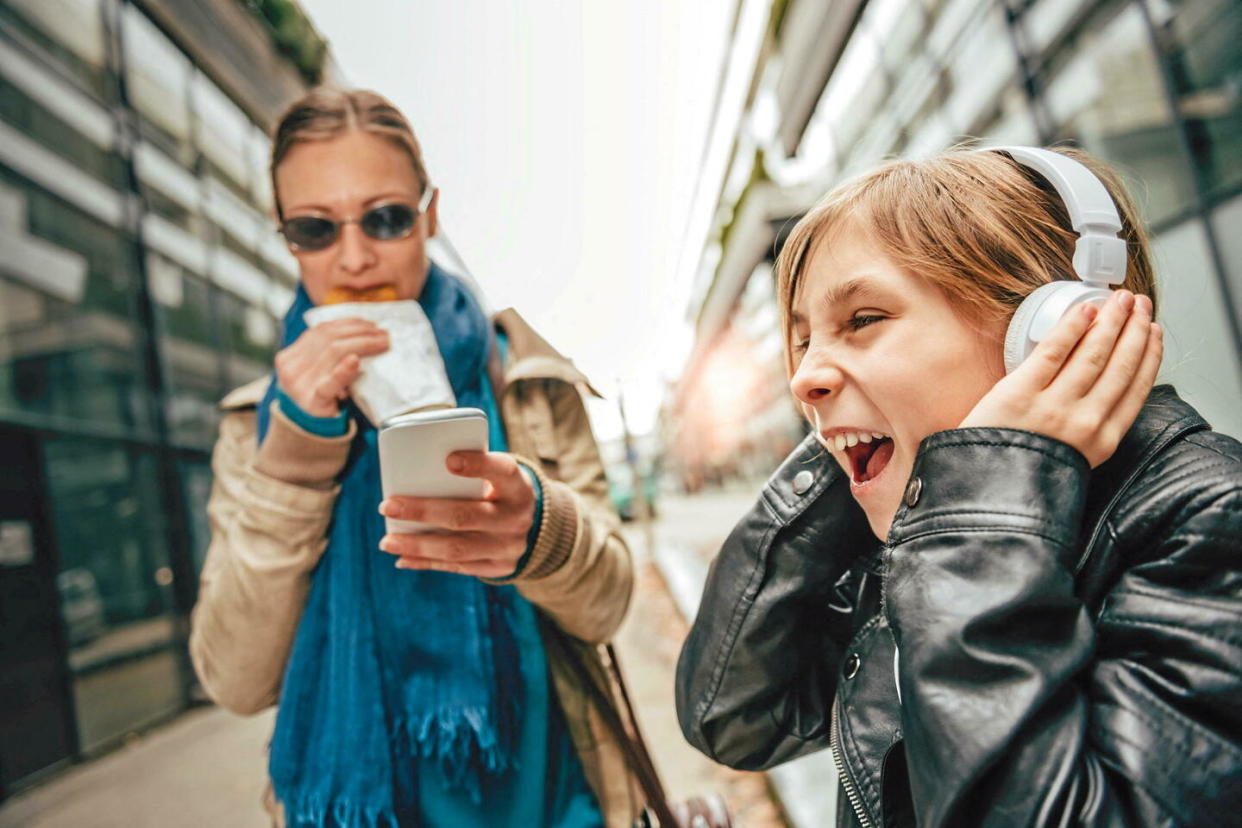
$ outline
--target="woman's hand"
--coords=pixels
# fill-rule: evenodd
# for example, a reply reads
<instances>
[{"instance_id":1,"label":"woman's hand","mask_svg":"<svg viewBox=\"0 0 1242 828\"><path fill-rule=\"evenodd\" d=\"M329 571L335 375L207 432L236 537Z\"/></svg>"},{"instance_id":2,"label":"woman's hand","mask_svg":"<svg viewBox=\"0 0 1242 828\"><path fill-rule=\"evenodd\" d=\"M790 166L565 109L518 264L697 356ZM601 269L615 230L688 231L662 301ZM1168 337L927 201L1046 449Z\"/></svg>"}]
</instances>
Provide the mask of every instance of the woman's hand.
<instances>
[{"instance_id":1,"label":"woman's hand","mask_svg":"<svg viewBox=\"0 0 1242 828\"><path fill-rule=\"evenodd\" d=\"M306 413L318 417L336 417L340 411L340 402L348 397L350 386L361 372L361 358L385 352L390 347L387 331L369 321L356 318L345 318L331 321L309 328L290 345L275 355L275 370L280 388Z\"/></svg>"},{"instance_id":2,"label":"woman's hand","mask_svg":"<svg viewBox=\"0 0 1242 828\"><path fill-rule=\"evenodd\" d=\"M381 541L379 548L399 557L396 568L436 570L480 577L501 578L512 574L525 551L535 509L534 487L511 454L462 451L450 454L446 461L447 470L459 476L481 478L488 482L487 492L481 501L395 496L380 503L380 512L387 517L430 524L448 532L387 534Z\"/></svg>"},{"instance_id":3,"label":"woman's hand","mask_svg":"<svg viewBox=\"0 0 1242 828\"><path fill-rule=\"evenodd\" d=\"M1003 427L1035 431L1068 444L1083 454L1093 469L1108 459L1135 420L1152 387L1163 356L1162 329L1151 319L1152 305L1148 297L1118 289L1101 308L1083 304L1063 319L1014 372L1001 379L976 405L959 427Z\"/></svg>"}]
</instances>

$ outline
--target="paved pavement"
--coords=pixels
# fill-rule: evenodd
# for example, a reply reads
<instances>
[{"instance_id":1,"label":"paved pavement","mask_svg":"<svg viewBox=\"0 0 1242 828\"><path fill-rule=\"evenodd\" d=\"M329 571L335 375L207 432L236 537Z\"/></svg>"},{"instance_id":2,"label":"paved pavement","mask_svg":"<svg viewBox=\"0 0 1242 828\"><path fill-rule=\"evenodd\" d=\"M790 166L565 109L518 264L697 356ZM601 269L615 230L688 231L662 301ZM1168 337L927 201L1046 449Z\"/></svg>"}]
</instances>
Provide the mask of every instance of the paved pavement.
<instances>
[{"instance_id":1,"label":"paved pavement","mask_svg":"<svg viewBox=\"0 0 1242 828\"><path fill-rule=\"evenodd\" d=\"M667 497L660 503L660 519L654 526L653 557L683 618L693 620L698 608L710 563L734 525L756 500L759 486L752 486L685 497ZM836 769L829 753L822 751L787 763L767 773L790 828L816 828L834 823L837 796Z\"/></svg>"},{"instance_id":2,"label":"paved pavement","mask_svg":"<svg viewBox=\"0 0 1242 828\"><path fill-rule=\"evenodd\" d=\"M186 713L167 725L133 738L126 747L61 773L43 785L11 799L0 808L0 828L188 828L226 826L230 828L262 828L266 823L259 803L264 785L266 745L272 728L273 711L245 719L211 706ZM741 828L783 828L787 825L771 794L769 778L763 774L735 772L715 765L683 742L673 706L673 670L688 625L660 574L677 567L657 567L650 548L686 550L682 557L699 562L698 573L705 574L705 562L755 495L753 491L697 496L692 499L671 499L662 504L661 516L648 533L632 523L625 529L636 555L638 588L630 611L616 641L644 732L672 798L716 791L727 798ZM687 595L695 591L692 581L688 581Z\"/></svg>"}]
</instances>

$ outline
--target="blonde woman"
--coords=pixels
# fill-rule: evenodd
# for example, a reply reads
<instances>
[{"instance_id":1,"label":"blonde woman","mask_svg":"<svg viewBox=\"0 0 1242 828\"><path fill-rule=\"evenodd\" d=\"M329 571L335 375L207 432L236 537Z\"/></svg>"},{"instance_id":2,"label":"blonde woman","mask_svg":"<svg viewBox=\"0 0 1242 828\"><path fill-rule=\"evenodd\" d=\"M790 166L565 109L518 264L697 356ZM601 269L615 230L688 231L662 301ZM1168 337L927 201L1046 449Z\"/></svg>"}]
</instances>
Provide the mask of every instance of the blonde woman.
<instances>
[{"instance_id":1,"label":"blonde woman","mask_svg":"<svg viewBox=\"0 0 1242 828\"><path fill-rule=\"evenodd\" d=\"M717 761L743 768L765 768L816 750L830 748L839 774L838 825L1236 825L1242 796L1242 444L1217 433L1167 386L1153 388L1163 351L1148 242L1118 178L1098 160L1064 149L1058 167L1073 159L1093 170L1120 214L1118 289L1099 307L1085 302L1064 315L1024 361L1007 373L1003 352L1008 326L1022 299L1048 283L1074 279L1079 234L1057 185L1010 152L961 150L923 161L890 163L833 191L796 225L777 263L791 390L814 432L773 476L759 504L736 528L719 555L678 668L677 706L686 738Z\"/></svg>"},{"instance_id":2,"label":"blonde woman","mask_svg":"<svg viewBox=\"0 0 1242 828\"><path fill-rule=\"evenodd\" d=\"M212 536L193 620L191 653L203 686L215 702L243 714L279 705L269 759L272 822L292 826L630 826L640 808L619 748L578 676L603 674L595 645L609 640L625 613L632 587L631 560L607 496L606 480L579 392L586 379L510 310L488 319L466 287L427 258L426 242L436 232L439 191L433 187L412 129L399 111L373 92L317 89L293 104L275 129L271 168L279 226L300 267L301 283L285 321L272 375L229 394L213 459ZM386 332L363 319L341 319L308 329L301 315L314 305L339 300L418 300L430 321L458 403L488 412L491 452L451 454L450 471L487 480L489 495L479 502L380 497L375 430L349 399L362 359L388 349ZM421 521L445 530L425 535L385 534L383 516Z\"/></svg>"}]
</instances>

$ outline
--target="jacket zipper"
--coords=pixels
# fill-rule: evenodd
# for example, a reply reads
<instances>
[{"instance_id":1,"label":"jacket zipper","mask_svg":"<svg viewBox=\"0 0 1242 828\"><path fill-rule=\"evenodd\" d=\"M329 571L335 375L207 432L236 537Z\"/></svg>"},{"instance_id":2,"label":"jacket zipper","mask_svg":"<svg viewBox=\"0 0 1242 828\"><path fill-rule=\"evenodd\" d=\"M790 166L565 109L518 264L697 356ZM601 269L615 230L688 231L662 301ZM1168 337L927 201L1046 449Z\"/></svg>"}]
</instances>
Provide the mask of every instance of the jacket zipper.
<instances>
[{"instance_id":1,"label":"jacket zipper","mask_svg":"<svg viewBox=\"0 0 1242 828\"><path fill-rule=\"evenodd\" d=\"M855 814L863 828L872 828L873 823L866 813L859 793L852 779L846 769L839 747L838 702L835 698L831 708L830 739L830 751L840 779Z\"/></svg>"}]
</instances>

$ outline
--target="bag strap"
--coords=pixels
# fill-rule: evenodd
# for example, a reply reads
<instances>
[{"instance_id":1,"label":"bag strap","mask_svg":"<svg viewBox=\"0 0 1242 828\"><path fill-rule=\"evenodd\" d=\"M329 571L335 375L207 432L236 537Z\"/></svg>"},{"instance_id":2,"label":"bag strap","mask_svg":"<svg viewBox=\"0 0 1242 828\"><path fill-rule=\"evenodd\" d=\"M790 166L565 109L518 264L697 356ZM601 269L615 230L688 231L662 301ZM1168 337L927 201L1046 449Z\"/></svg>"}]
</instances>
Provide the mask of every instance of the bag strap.
<instances>
[{"instance_id":1,"label":"bag strap","mask_svg":"<svg viewBox=\"0 0 1242 828\"><path fill-rule=\"evenodd\" d=\"M637 777L647 801L646 806L654 812L662 828L676 828L679 824L671 809L657 771L641 734L625 682L621 673L615 650L610 642L607 647L610 674L618 687L631 728L627 728L618 710L615 697L608 689L601 686L582 661L558 635L552 637L595 701L605 723L618 739L630 767Z\"/></svg>"}]
</instances>

